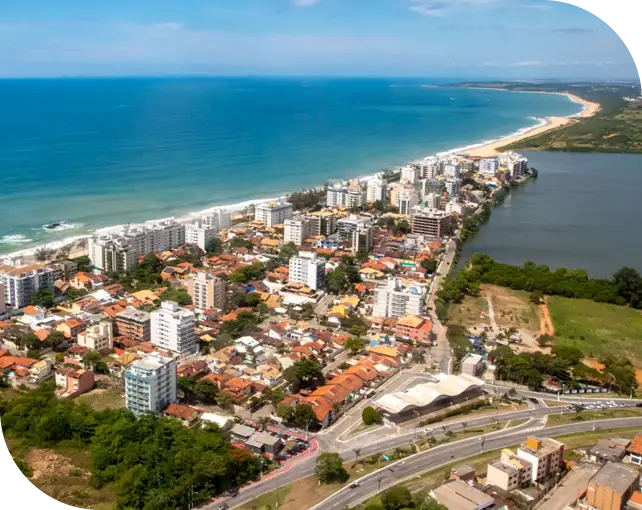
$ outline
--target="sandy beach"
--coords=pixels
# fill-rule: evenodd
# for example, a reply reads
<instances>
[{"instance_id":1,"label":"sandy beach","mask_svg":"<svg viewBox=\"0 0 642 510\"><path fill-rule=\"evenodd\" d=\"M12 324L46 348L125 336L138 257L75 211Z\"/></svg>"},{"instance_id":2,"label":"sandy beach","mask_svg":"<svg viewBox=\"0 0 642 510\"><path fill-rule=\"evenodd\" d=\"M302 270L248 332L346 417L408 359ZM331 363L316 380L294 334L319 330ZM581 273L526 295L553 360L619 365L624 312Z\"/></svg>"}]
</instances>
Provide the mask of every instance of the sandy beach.
<instances>
[{"instance_id":1,"label":"sandy beach","mask_svg":"<svg viewBox=\"0 0 642 510\"><path fill-rule=\"evenodd\" d=\"M542 119L542 125L540 125L528 130L524 130L520 133L509 137L503 138L475 148L468 151L468 156L479 157L492 157L499 153L498 149L505 146L546 132L550 130L555 129L573 122L578 118L584 118L594 116L600 109L600 105L583 99L570 93L560 94L569 97L570 100L583 106L583 111L578 114L567 117L549 117ZM495 90L504 90L502 89L492 89Z\"/></svg>"}]
</instances>

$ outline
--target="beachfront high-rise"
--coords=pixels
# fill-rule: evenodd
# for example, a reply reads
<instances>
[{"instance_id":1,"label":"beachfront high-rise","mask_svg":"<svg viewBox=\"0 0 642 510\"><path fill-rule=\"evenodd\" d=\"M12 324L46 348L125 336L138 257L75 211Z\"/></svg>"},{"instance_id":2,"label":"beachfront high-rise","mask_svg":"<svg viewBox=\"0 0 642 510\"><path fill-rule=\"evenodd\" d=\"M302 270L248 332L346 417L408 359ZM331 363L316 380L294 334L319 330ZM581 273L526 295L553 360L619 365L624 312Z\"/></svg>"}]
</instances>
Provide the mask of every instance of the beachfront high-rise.
<instances>
[{"instance_id":1,"label":"beachfront high-rise","mask_svg":"<svg viewBox=\"0 0 642 510\"><path fill-rule=\"evenodd\" d=\"M196 322L195 314L191 311L179 307L177 303L170 301L161 302L161 307L151 313L151 339L152 343L161 349L183 355L193 354L198 352L198 340L194 330Z\"/></svg>"},{"instance_id":2,"label":"beachfront high-rise","mask_svg":"<svg viewBox=\"0 0 642 510\"><path fill-rule=\"evenodd\" d=\"M203 310L213 309L224 310L226 299L226 284L224 280L203 271L200 271L190 276L187 282L187 289L195 307L199 310Z\"/></svg>"},{"instance_id":3,"label":"beachfront high-rise","mask_svg":"<svg viewBox=\"0 0 642 510\"><path fill-rule=\"evenodd\" d=\"M482 159L479 163L479 172L484 175L489 176L494 176L496 173L499 167L497 158L488 158Z\"/></svg>"},{"instance_id":4,"label":"beachfront high-rise","mask_svg":"<svg viewBox=\"0 0 642 510\"><path fill-rule=\"evenodd\" d=\"M461 175L461 167L460 163L456 160L450 160L444 163L444 176L448 179L459 179Z\"/></svg>"},{"instance_id":5,"label":"beachfront high-rise","mask_svg":"<svg viewBox=\"0 0 642 510\"><path fill-rule=\"evenodd\" d=\"M371 203L377 201L385 202L386 198L386 192L387 182L381 178L375 177L377 178L370 179L367 184L367 202Z\"/></svg>"},{"instance_id":6,"label":"beachfront high-rise","mask_svg":"<svg viewBox=\"0 0 642 510\"><path fill-rule=\"evenodd\" d=\"M293 204L283 201L277 201L257 205L255 209L255 220L263 222L266 226L271 227L283 224L288 219L293 218Z\"/></svg>"},{"instance_id":7,"label":"beachfront high-rise","mask_svg":"<svg viewBox=\"0 0 642 510\"><path fill-rule=\"evenodd\" d=\"M415 167L411 165L406 165L408 166L403 167L401 171L401 182L409 184L414 184L418 182L418 172Z\"/></svg>"},{"instance_id":8,"label":"beachfront high-rise","mask_svg":"<svg viewBox=\"0 0 642 510\"><path fill-rule=\"evenodd\" d=\"M510 172L512 178L520 177L526 173L528 168L528 159L520 154L513 152L507 152L499 155L497 158L500 168Z\"/></svg>"},{"instance_id":9,"label":"beachfront high-rise","mask_svg":"<svg viewBox=\"0 0 642 510\"><path fill-rule=\"evenodd\" d=\"M430 158L426 158L423 162L419 163L419 179L436 179L441 173L441 164L439 158L434 157Z\"/></svg>"},{"instance_id":10,"label":"beachfront high-rise","mask_svg":"<svg viewBox=\"0 0 642 510\"><path fill-rule=\"evenodd\" d=\"M307 217L301 217L294 219L289 219L284 222L284 235L283 237L284 243L293 243L297 246L302 245L306 239L312 235L317 235L312 231L316 224L316 222Z\"/></svg>"},{"instance_id":11,"label":"beachfront high-rise","mask_svg":"<svg viewBox=\"0 0 642 510\"><path fill-rule=\"evenodd\" d=\"M230 226L230 212L224 209L217 208L202 217L201 220L203 226L216 229L218 233L218 231L229 228Z\"/></svg>"},{"instance_id":12,"label":"beachfront high-rise","mask_svg":"<svg viewBox=\"0 0 642 510\"><path fill-rule=\"evenodd\" d=\"M156 353L132 363L124 373L126 406L130 410L137 415L148 413L158 413L165 409L169 404L177 402L177 373L176 362L173 358L164 357Z\"/></svg>"},{"instance_id":13,"label":"beachfront high-rise","mask_svg":"<svg viewBox=\"0 0 642 510\"><path fill-rule=\"evenodd\" d=\"M302 252L297 256L292 257L289 262L289 282L302 283L308 286L311 290L316 290L324 286L325 282L325 268L326 260L321 257L317 257L316 253L308 252Z\"/></svg>"},{"instance_id":14,"label":"beachfront high-rise","mask_svg":"<svg viewBox=\"0 0 642 510\"><path fill-rule=\"evenodd\" d=\"M364 205L366 201L366 196L359 180L360 179L354 179L348 187L342 186L337 186L327 189L326 204L329 207L348 207L346 208L360 207Z\"/></svg>"},{"instance_id":15,"label":"beachfront high-rise","mask_svg":"<svg viewBox=\"0 0 642 510\"><path fill-rule=\"evenodd\" d=\"M455 197L459 195L461 188L461 180L457 178L447 179L445 184L446 186L446 190L450 197Z\"/></svg>"},{"instance_id":16,"label":"beachfront high-rise","mask_svg":"<svg viewBox=\"0 0 642 510\"><path fill-rule=\"evenodd\" d=\"M106 272L127 272L136 267L139 258L147 254L169 250L185 245L185 225L177 222L172 219L153 221L133 226L127 225L115 232L100 235L96 234L89 239L89 258L94 266Z\"/></svg>"},{"instance_id":17,"label":"beachfront high-rise","mask_svg":"<svg viewBox=\"0 0 642 510\"><path fill-rule=\"evenodd\" d=\"M44 289L54 290L54 276L55 272L49 268L36 265L19 267L0 265L0 283L4 289L4 306L11 306L15 308L22 308L30 304L34 296L40 291Z\"/></svg>"},{"instance_id":18,"label":"beachfront high-rise","mask_svg":"<svg viewBox=\"0 0 642 510\"><path fill-rule=\"evenodd\" d=\"M412 210L418 203L418 198L414 190L406 190L401 196L399 200L399 214L404 215L410 215Z\"/></svg>"}]
</instances>

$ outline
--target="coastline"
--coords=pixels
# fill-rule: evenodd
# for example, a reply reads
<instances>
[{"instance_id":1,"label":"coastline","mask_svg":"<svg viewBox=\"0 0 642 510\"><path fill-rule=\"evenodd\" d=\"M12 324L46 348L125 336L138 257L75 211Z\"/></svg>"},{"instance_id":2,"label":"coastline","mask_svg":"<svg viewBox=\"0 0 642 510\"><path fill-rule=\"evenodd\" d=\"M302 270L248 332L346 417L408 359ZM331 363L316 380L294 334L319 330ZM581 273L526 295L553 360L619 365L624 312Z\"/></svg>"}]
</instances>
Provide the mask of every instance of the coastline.
<instances>
[{"instance_id":1,"label":"coastline","mask_svg":"<svg viewBox=\"0 0 642 510\"><path fill-rule=\"evenodd\" d=\"M515 132L497 139L480 142L438 153L437 156L446 156L452 154L467 154L471 156L488 157L498 154L495 149L573 122L575 118L592 116L600 109L598 104L589 102L569 93L529 91L515 91L497 88L466 87L471 89L490 90L509 92L565 95L570 101L583 106L582 111L567 117L532 118L538 121L535 125L522 128ZM87 253L87 240L95 234L104 234L117 231L122 228L122 224L95 229L87 233L69 237L0 255L0 265L5 259L20 258L26 263L35 263L35 253L42 248L56 251L64 248L71 248L70 256L77 257ZM181 223L188 223L194 221L199 217L220 209L230 213L239 212L250 205L256 205L286 198L287 194L300 190L293 190L278 197L251 199L239 203L223 205L215 205L199 211L190 212L180 216L171 218ZM354 179L367 180L381 173L377 172L369 175L362 175L344 179L337 182L344 182ZM153 219L135 223L142 224L162 221L162 219Z\"/></svg>"}]
</instances>

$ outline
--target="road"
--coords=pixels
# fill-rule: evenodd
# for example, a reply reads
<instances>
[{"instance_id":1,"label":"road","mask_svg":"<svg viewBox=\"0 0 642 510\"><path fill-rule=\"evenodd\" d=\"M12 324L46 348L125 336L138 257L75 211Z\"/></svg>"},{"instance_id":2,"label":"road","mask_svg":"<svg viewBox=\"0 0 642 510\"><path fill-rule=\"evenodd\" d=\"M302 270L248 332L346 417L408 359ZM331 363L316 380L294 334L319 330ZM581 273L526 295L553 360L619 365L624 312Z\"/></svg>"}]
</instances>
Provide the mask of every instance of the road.
<instances>
[{"instance_id":1,"label":"road","mask_svg":"<svg viewBox=\"0 0 642 510\"><path fill-rule=\"evenodd\" d=\"M437 273L430 285L427 303L428 315L433 324L433 330L436 340L436 345L430 349L431 358L439 365L439 372L450 373L450 358L451 354L449 344L446 335L447 328L439 321L436 312L435 304L437 291L439 290L443 281L447 277L449 273L456 254L456 242L451 238L446 244L446 251L442 260L437 269Z\"/></svg>"},{"instance_id":2,"label":"road","mask_svg":"<svg viewBox=\"0 0 642 510\"><path fill-rule=\"evenodd\" d=\"M478 455L484 451L492 451L523 442L535 427L531 421L519 427L512 429L510 433L503 431L485 435L483 442L477 437L439 446L407 458L359 479L359 486L353 489L346 487L312 508L318 510L340 510L347 506L353 507L382 491L405 480L418 476L430 470L445 466L457 461ZM583 422L546 428L546 436L552 437L589 431L593 429L593 422ZM618 428L642 426L642 418L627 418L623 419L604 420L597 423L597 428Z\"/></svg>"},{"instance_id":3,"label":"road","mask_svg":"<svg viewBox=\"0 0 642 510\"><path fill-rule=\"evenodd\" d=\"M348 441L328 441L329 438L318 434L314 437L320 444L320 451L334 451L340 454L345 461L355 460L355 448L359 449L359 458L409 444L423 435L423 429L399 430L394 427L388 427L389 434L379 437L373 437L366 434L353 437ZM283 486L313 474L316 463L316 457L310 457L275 472L271 476L243 488L238 496L226 501L231 508L243 505L256 498L262 494ZM471 429L492 424L499 421L504 421L525 419L540 420L549 415L565 411L564 407L535 407L528 410L515 411L501 414L494 413L485 415L475 418L471 417L441 425L434 424L429 427L434 429L433 436L438 437L442 436L449 432L460 432L465 429ZM216 504L205 506L210 510L216 509ZM382 433L382 428L373 432ZM501 435L507 431L497 431ZM541 428L545 423L539 423Z\"/></svg>"},{"instance_id":4,"label":"road","mask_svg":"<svg viewBox=\"0 0 642 510\"><path fill-rule=\"evenodd\" d=\"M559 396L555 394L516 389L517 395L527 398L533 398L542 399L550 401L558 401L572 403L582 403L587 404L595 401L606 402L612 401L621 405L633 405L642 404L642 399L611 397L606 397L598 396L601 394L563 395ZM504 386L496 383L490 382L485 385L486 392L506 393L511 390L511 386Z\"/></svg>"}]
</instances>

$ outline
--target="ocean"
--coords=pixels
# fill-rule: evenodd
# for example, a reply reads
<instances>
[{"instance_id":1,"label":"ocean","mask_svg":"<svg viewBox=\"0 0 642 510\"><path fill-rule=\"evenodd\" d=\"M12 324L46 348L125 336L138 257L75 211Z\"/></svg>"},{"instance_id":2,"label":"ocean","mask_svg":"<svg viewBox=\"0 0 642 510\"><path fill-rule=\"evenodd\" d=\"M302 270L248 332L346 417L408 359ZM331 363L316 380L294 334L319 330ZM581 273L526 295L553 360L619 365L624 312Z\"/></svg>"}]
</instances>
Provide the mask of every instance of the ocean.
<instances>
[{"instance_id":1,"label":"ocean","mask_svg":"<svg viewBox=\"0 0 642 510\"><path fill-rule=\"evenodd\" d=\"M524 184L513 190L503 204L494 209L489 222L481 228L477 235L466 243L462 251L459 268L463 267L473 253L485 253L501 262L520 265L529 260L539 264L547 264L552 269L563 267L568 269L579 268L587 270L590 277L609 278L624 265L642 270L642 226L640 222L642 206L638 191L642 189L642 155L626 154L600 154L525 152L531 166L538 169L538 179Z\"/></svg>"},{"instance_id":2,"label":"ocean","mask_svg":"<svg viewBox=\"0 0 642 510\"><path fill-rule=\"evenodd\" d=\"M0 254L84 234L101 227L181 215L210 207L279 196L287 192L371 173L443 151L503 137L537 123L535 117L572 115L582 108L564 96L436 87L430 80L283 78L227 78L105 79L0 80ZM43 224L64 220L68 228L52 232L42 229Z\"/></svg>"}]
</instances>

